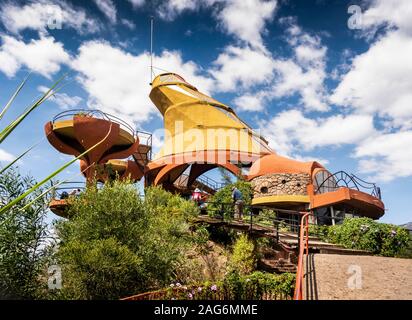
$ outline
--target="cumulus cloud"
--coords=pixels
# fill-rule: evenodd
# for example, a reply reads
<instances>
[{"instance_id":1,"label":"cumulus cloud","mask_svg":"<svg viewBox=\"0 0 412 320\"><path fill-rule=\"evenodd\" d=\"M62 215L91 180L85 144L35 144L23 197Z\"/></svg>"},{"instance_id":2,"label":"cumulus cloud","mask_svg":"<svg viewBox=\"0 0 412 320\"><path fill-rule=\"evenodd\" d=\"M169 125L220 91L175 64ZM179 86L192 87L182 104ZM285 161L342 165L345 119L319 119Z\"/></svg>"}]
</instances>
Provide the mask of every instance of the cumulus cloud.
<instances>
[{"instance_id":1,"label":"cumulus cloud","mask_svg":"<svg viewBox=\"0 0 412 320\"><path fill-rule=\"evenodd\" d=\"M396 29L400 30L402 32L412 35L412 2L409 0L393 0L389 1L385 0L371 0L368 8L362 15L362 22L361 26L366 35L370 36L375 34L379 27L385 26L387 30Z\"/></svg>"},{"instance_id":2,"label":"cumulus cloud","mask_svg":"<svg viewBox=\"0 0 412 320\"><path fill-rule=\"evenodd\" d=\"M252 54L245 54L232 57L225 53L220 56L219 62L221 77L226 83L229 90L237 78L233 75L240 74L244 79L247 75L244 71L248 71L248 79L255 77L255 83L263 85L255 90L250 86L247 92L233 100L240 110L251 111L258 111L263 110L266 103L297 95L300 103L307 111L329 111L327 100L327 91L324 83L327 76L326 69L326 58L327 48L321 44L320 37L303 32L295 23L288 22L287 35L287 41L292 51L292 55L287 58L273 57L266 53L254 50ZM245 103L253 103L248 105Z\"/></svg>"},{"instance_id":3,"label":"cumulus cloud","mask_svg":"<svg viewBox=\"0 0 412 320\"><path fill-rule=\"evenodd\" d=\"M370 139L366 139L356 148L354 157L361 159L359 165L361 172L370 174L379 181L390 181L399 177L406 177L412 175L412 149L410 146L412 139L412 131L400 131L400 132L381 134Z\"/></svg>"},{"instance_id":4,"label":"cumulus cloud","mask_svg":"<svg viewBox=\"0 0 412 320\"><path fill-rule=\"evenodd\" d=\"M24 66L33 71L49 78L53 74L59 71L61 64L69 62L69 56L64 49L62 43L56 41L51 37L47 37L43 36L36 40L34 39L27 43L16 39L14 37L3 35L1 38L2 43L0 47L0 70L9 77L14 76L19 69Z\"/></svg>"},{"instance_id":5,"label":"cumulus cloud","mask_svg":"<svg viewBox=\"0 0 412 320\"><path fill-rule=\"evenodd\" d=\"M52 101L58 105L63 110L76 108L82 101L83 100L81 97L77 96L69 96L68 94L64 93L56 93L49 96L48 101ZM49 89L49 88L44 86L40 86L36 89L42 93L46 93Z\"/></svg>"},{"instance_id":6,"label":"cumulus cloud","mask_svg":"<svg viewBox=\"0 0 412 320\"><path fill-rule=\"evenodd\" d=\"M327 93L324 84L327 75L326 70L326 58L327 48L322 45L320 37L316 35L312 35L303 31L292 19L285 19L286 23L289 24L287 31L287 40L291 47L294 54L292 58L284 59L280 59L275 62L275 68L277 75L277 79L273 88L273 98L279 98L286 97L295 94L299 94L301 103L307 110L323 111L327 111L329 108L326 102Z\"/></svg>"},{"instance_id":7,"label":"cumulus cloud","mask_svg":"<svg viewBox=\"0 0 412 320\"><path fill-rule=\"evenodd\" d=\"M260 111L264 109L264 103L266 95L264 92L259 92L255 94L247 94L236 97L233 101L234 105L236 106L238 110L243 111L255 112Z\"/></svg>"},{"instance_id":8,"label":"cumulus cloud","mask_svg":"<svg viewBox=\"0 0 412 320\"><path fill-rule=\"evenodd\" d=\"M2 149L0 149L0 161L9 162L13 161L15 158L15 156Z\"/></svg>"},{"instance_id":9,"label":"cumulus cloud","mask_svg":"<svg viewBox=\"0 0 412 320\"><path fill-rule=\"evenodd\" d=\"M112 24L115 24L117 21L117 10L112 0L93 0L98 8L107 18Z\"/></svg>"},{"instance_id":10,"label":"cumulus cloud","mask_svg":"<svg viewBox=\"0 0 412 320\"><path fill-rule=\"evenodd\" d=\"M345 74L331 97L331 101L336 104L353 108L362 113L376 113L383 117L389 117L392 125L399 127L412 128L412 67L411 60L412 54L412 38L397 31L393 31L375 42L368 51L355 57L348 73Z\"/></svg>"},{"instance_id":11,"label":"cumulus cloud","mask_svg":"<svg viewBox=\"0 0 412 320\"><path fill-rule=\"evenodd\" d=\"M225 32L234 36L239 40L253 47L262 50L266 50L263 44L262 35L265 31L265 26L267 22L271 21L274 17L277 6L277 0L244 0L240 1L236 0L168 0L158 7L158 13L161 18L168 20L173 20L180 14L185 11L192 11L197 10L202 7L209 8L214 8L213 14Z\"/></svg>"},{"instance_id":12,"label":"cumulus cloud","mask_svg":"<svg viewBox=\"0 0 412 320\"><path fill-rule=\"evenodd\" d=\"M335 104L346 108L353 112L366 115L375 116L384 129L370 138L360 141L355 149L354 157L359 160L359 167L362 172L371 174L376 180L389 181L398 177L404 177L412 175L412 170L410 165L412 158L409 145L412 140L412 93L412 65L410 61L412 54L412 2L408 0L396 0L392 1L376 0L370 0L368 9L362 14L362 34L371 40L378 30L382 31L373 41L367 51L354 57L348 65L347 71L340 75L340 82L330 97L330 101Z\"/></svg>"},{"instance_id":13,"label":"cumulus cloud","mask_svg":"<svg viewBox=\"0 0 412 320\"><path fill-rule=\"evenodd\" d=\"M234 0L226 0L223 9L218 13L218 18L227 32L234 35L239 39L249 44L253 47L261 49L264 49L262 34L265 30L265 24L273 19L277 4L277 0L244 0L240 1Z\"/></svg>"},{"instance_id":14,"label":"cumulus cloud","mask_svg":"<svg viewBox=\"0 0 412 320\"><path fill-rule=\"evenodd\" d=\"M158 13L160 17L161 18L167 20L172 20L174 19L180 14L184 11L188 10L192 11L197 9L202 5L205 3L201 0L167 0L169 1L164 1L158 8Z\"/></svg>"},{"instance_id":15,"label":"cumulus cloud","mask_svg":"<svg viewBox=\"0 0 412 320\"><path fill-rule=\"evenodd\" d=\"M89 95L89 105L118 116L139 125L148 120L152 115L157 113L155 108L149 98L150 86L149 53L135 55L128 53L105 42L97 41L85 42L80 48L78 55L72 64L73 68L79 72L79 80ZM212 80L200 75L201 71L195 63L190 61L184 63L179 52L164 51L160 56L154 56L155 64L159 68L172 70L180 74L188 81L194 84L202 91L208 92L212 87Z\"/></svg>"},{"instance_id":16,"label":"cumulus cloud","mask_svg":"<svg viewBox=\"0 0 412 320\"><path fill-rule=\"evenodd\" d=\"M94 33L100 30L100 25L96 20L87 15L85 10L74 6L65 1L40 0L38 1L31 1L22 6L14 2L9 2L2 5L0 11L0 20L8 31L17 34L21 31L27 29L35 30L44 33L50 28L60 27L65 28L70 28L74 29L81 34L88 33Z\"/></svg>"},{"instance_id":17,"label":"cumulus cloud","mask_svg":"<svg viewBox=\"0 0 412 320\"><path fill-rule=\"evenodd\" d=\"M218 57L213 63L214 67L212 70L213 77L217 80L217 90L222 91L233 91L240 88L237 87L246 88L254 87L259 84L267 84L272 80L274 67L272 58L267 54L263 52L255 50L249 47L242 47L228 46Z\"/></svg>"},{"instance_id":18,"label":"cumulus cloud","mask_svg":"<svg viewBox=\"0 0 412 320\"><path fill-rule=\"evenodd\" d=\"M311 151L318 147L333 146L348 144L356 144L369 136L375 132L373 124L373 117L365 115L335 115L328 117L322 117L313 119L307 117L299 110L295 109L281 112L271 119L262 123L262 128L264 136L268 138L273 149L280 154L287 156L292 156L300 150L307 151Z\"/></svg>"},{"instance_id":19,"label":"cumulus cloud","mask_svg":"<svg viewBox=\"0 0 412 320\"><path fill-rule=\"evenodd\" d=\"M145 4L145 0L127 0L132 4L133 8L138 8L144 5Z\"/></svg>"}]
</instances>

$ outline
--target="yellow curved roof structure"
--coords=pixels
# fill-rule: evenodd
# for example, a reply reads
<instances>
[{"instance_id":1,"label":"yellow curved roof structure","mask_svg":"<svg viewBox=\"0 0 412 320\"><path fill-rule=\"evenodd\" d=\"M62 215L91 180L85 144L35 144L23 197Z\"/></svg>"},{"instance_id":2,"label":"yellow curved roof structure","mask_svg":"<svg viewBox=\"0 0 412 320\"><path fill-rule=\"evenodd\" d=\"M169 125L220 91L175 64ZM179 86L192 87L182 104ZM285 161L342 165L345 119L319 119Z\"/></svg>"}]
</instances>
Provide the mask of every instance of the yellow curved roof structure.
<instances>
[{"instance_id":1,"label":"yellow curved roof structure","mask_svg":"<svg viewBox=\"0 0 412 320\"><path fill-rule=\"evenodd\" d=\"M200 92L194 87L177 74L167 73L156 77L153 82L150 98L164 117L165 139L164 146L156 156L154 160L167 156L185 153L214 150L222 150L261 155L273 153L266 140L256 133L244 122L240 119L231 108Z\"/></svg>"}]
</instances>

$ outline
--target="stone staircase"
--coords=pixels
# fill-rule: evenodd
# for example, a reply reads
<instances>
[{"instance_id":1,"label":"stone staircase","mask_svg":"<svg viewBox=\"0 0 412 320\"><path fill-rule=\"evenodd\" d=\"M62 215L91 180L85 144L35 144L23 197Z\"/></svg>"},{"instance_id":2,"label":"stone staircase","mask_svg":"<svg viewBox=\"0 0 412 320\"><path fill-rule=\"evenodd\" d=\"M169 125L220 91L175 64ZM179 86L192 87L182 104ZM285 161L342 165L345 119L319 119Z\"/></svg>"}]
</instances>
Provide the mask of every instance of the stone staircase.
<instances>
[{"instance_id":1,"label":"stone staircase","mask_svg":"<svg viewBox=\"0 0 412 320\"><path fill-rule=\"evenodd\" d=\"M258 269L268 272L277 273L286 273L284 272L295 273L296 271L296 257L294 253L288 253L283 250L279 248L273 249L266 248L263 252L261 252L262 257L258 262Z\"/></svg>"}]
</instances>

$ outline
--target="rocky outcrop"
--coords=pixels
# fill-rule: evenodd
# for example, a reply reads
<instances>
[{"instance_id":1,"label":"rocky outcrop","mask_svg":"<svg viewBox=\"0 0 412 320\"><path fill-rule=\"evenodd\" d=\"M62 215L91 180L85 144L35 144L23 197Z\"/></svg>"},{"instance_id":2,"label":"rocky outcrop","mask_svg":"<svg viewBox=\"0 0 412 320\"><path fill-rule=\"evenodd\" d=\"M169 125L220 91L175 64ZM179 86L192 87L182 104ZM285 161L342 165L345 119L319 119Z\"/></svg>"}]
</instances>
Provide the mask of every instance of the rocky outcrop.
<instances>
[{"instance_id":1,"label":"rocky outcrop","mask_svg":"<svg viewBox=\"0 0 412 320\"><path fill-rule=\"evenodd\" d=\"M254 178L251 182L254 193L255 198L267 196L280 195L307 195L307 186L310 182L310 175L304 173L294 174L282 173L280 174L273 174L265 175Z\"/></svg>"}]
</instances>

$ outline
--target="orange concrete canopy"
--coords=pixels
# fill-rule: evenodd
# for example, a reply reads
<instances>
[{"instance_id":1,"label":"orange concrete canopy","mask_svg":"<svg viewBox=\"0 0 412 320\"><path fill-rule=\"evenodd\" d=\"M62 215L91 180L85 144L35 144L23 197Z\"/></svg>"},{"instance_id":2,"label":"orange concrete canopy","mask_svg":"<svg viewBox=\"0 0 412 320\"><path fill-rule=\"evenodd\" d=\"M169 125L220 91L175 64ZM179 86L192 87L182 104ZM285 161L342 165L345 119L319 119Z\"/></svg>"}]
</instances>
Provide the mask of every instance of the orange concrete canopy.
<instances>
[{"instance_id":1,"label":"orange concrete canopy","mask_svg":"<svg viewBox=\"0 0 412 320\"><path fill-rule=\"evenodd\" d=\"M292 206L301 203L305 203L309 204L311 209L323 208L332 206L338 210L344 210L348 208L356 211L359 215L377 219L383 216L385 208L383 203L376 193L369 194L360 189L360 183L355 181L355 179L360 179L342 172L342 176L346 177L352 184L339 183L344 181L343 180L326 170L322 165L315 161L307 162L303 162L280 156L276 154L272 154L263 156L254 162L249 171L248 180L251 181L255 178L262 176L274 174L298 174L302 173L306 174L310 177L310 181L307 187L307 195L273 195L265 196L253 199L252 203L258 205L263 204L281 206ZM373 185L372 191L376 191L374 184L371 184L361 181L366 184ZM319 172L322 181L316 180Z\"/></svg>"},{"instance_id":2,"label":"orange concrete canopy","mask_svg":"<svg viewBox=\"0 0 412 320\"><path fill-rule=\"evenodd\" d=\"M269 174L278 173L305 173L311 176L313 172L316 168L320 168L325 169L322 165L317 162L313 161L309 162L303 162L280 156L276 154L269 154L271 155L266 155L255 161L251 167L249 172L248 179L250 180L256 177Z\"/></svg>"},{"instance_id":3,"label":"orange concrete canopy","mask_svg":"<svg viewBox=\"0 0 412 320\"><path fill-rule=\"evenodd\" d=\"M94 148L81 158L81 170L88 180L95 178L96 174L96 166L107 163L107 161L114 159L124 159L138 152L139 148L139 140L133 128L123 121L115 117L97 110L69 110L58 115L51 121L45 124L45 131L48 141L59 151L69 155L78 156L93 147ZM143 170L136 164L124 163L125 170L134 175L132 179L139 180L143 175Z\"/></svg>"}]
</instances>

